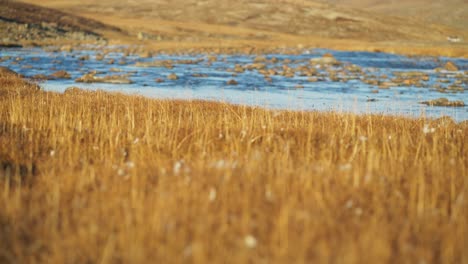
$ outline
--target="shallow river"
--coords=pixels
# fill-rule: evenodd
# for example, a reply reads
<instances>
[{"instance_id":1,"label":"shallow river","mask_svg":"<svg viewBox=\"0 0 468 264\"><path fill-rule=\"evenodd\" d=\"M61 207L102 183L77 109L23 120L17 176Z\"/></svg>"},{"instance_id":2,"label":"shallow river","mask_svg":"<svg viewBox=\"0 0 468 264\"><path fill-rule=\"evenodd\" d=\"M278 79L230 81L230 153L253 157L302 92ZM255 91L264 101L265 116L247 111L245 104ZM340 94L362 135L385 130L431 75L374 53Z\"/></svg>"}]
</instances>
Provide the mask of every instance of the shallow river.
<instances>
[{"instance_id":1,"label":"shallow river","mask_svg":"<svg viewBox=\"0 0 468 264\"><path fill-rule=\"evenodd\" d=\"M468 120L468 107L440 107L423 105L419 102L443 97L452 100L460 100L468 103L466 76L468 65L468 59L450 59L439 57L409 57L383 53L359 52L348 52L325 50L310 50L298 55L268 54L256 61L262 63L264 68L234 72L235 64L245 66L254 63L256 56L244 55L217 55L215 59L209 60L210 55L202 54L172 55L157 54L151 58L142 58L136 54L126 56L118 52L107 53L104 59L95 59L99 51L87 50L79 50L71 52L50 51L35 49L0 49L0 64L29 77L39 74L48 75L59 70L65 70L71 75L71 79L63 79L40 81L40 85L46 90L61 92L72 86L88 89L102 89L159 98L198 99L211 100L281 109L298 110L332 110L344 112L371 113L432 117L449 116L458 121ZM126 74L132 84L78 83L74 80L91 71L98 71L97 76ZM416 82L405 85L385 85L402 74L401 71L426 76ZM331 65L312 64L310 59L321 58L326 53L331 54L341 64ZM141 64L170 59L172 67L140 67ZM444 65L449 60L458 65L458 71L434 70ZM286 71L283 65L296 70L288 77L280 71ZM169 80L168 77L172 72L178 76L178 80ZM265 79L265 73L268 69L275 73ZM228 80L235 80L237 84L229 85ZM188 63L180 60L191 60L196 62ZM108 64L111 59L115 60L115 64ZM306 73L300 71L301 67L306 69Z\"/></svg>"}]
</instances>

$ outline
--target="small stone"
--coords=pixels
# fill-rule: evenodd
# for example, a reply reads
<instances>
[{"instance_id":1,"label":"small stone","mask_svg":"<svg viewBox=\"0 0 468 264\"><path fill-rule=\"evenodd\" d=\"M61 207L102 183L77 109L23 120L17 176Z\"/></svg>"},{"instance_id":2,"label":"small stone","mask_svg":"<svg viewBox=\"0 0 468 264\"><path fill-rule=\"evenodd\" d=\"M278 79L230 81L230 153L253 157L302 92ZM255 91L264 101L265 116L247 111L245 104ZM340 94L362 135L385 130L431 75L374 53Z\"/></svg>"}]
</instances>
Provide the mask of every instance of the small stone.
<instances>
[{"instance_id":1,"label":"small stone","mask_svg":"<svg viewBox=\"0 0 468 264\"><path fill-rule=\"evenodd\" d=\"M84 56L81 56L77 59L81 61L86 61L90 59L90 56L88 55L82 55Z\"/></svg>"},{"instance_id":2,"label":"small stone","mask_svg":"<svg viewBox=\"0 0 468 264\"><path fill-rule=\"evenodd\" d=\"M456 64L450 61L446 63L444 67L445 70L450 71L457 71L459 70Z\"/></svg>"},{"instance_id":3,"label":"small stone","mask_svg":"<svg viewBox=\"0 0 468 264\"><path fill-rule=\"evenodd\" d=\"M64 45L66 46L62 46L60 49L61 51L66 52L72 52L73 50L72 46L70 45Z\"/></svg>"},{"instance_id":4,"label":"small stone","mask_svg":"<svg viewBox=\"0 0 468 264\"><path fill-rule=\"evenodd\" d=\"M170 80L178 80L178 76L174 73L170 74L166 77Z\"/></svg>"},{"instance_id":5,"label":"small stone","mask_svg":"<svg viewBox=\"0 0 468 264\"><path fill-rule=\"evenodd\" d=\"M379 87L381 89L388 89L392 87L397 87L398 85L398 84L391 82L384 82L380 84Z\"/></svg>"},{"instance_id":6,"label":"small stone","mask_svg":"<svg viewBox=\"0 0 468 264\"><path fill-rule=\"evenodd\" d=\"M164 67L167 69L172 69L174 68L173 63L173 61L169 60L155 60L157 61L147 62L138 62L134 65L137 67Z\"/></svg>"},{"instance_id":7,"label":"small stone","mask_svg":"<svg viewBox=\"0 0 468 264\"><path fill-rule=\"evenodd\" d=\"M247 65L244 67L249 70L259 70L266 69L266 65L262 63L255 63Z\"/></svg>"},{"instance_id":8,"label":"small stone","mask_svg":"<svg viewBox=\"0 0 468 264\"><path fill-rule=\"evenodd\" d=\"M58 79L70 79L71 77L71 75L67 72L63 70L59 71L58 71L51 74L51 77Z\"/></svg>"},{"instance_id":9,"label":"small stone","mask_svg":"<svg viewBox=\"0 0 468 264\"><path fill-rule=\"evenodd\" d=\"M262 56L260 56L256 57L253 61L255 63L263 63L267 61L267 60L266 58Z\"/></svg>"},{"instance_id":10,"label":"small stone","mask_svg":"<svg viewBox=\"0 0 468 264\"><path fill-rule=\"evenodd\" d=\"M465 105L466 104L462 101L461 100L457 101L451 101L446 98L438 98L438 99L427 101L419 102L422 104L424 104L430 106L452 107L464 107Z\"/></svg>"},{"instance_id":11,"label":"small stone","mask_svg":"<svg viewBox=\"0 0 468 264\"><path fill-rule=\"evenodd\" d=\"M101 77L95 76L97 72L90 72L76 79L75 82L92 83L101 83L122 84L130 84L133 82L125 75L121 75L105 76Z\"/></svg>"},{"instance_id":12,"label":"small stone","mask_svg":"<svg viewBox=\"0 0 468 264\"><path fill-rule=\"evenodd\" d=\"M330 65L337 66L341 64L332 54L326 53L328 54L325 54L321 57L317 58L313 58L309 60L310 64L314 65L319 64L326 65Z\"/></svg>"},{"instance_id":13,"label":"small stone","mask_svg":"<svg viewBox=\"0 0 468 264\"><path fill-rule=\"evenodd\" d=\"M215 62L219 59L215 56L209 56L208 59L209 62Z\"/></svg>"},{"instance_id":14,"label":"small stone","mask_svg":"<svg viewBox=\"0 0 468 264\"><path fill-rule=\"evenodd\" d=\"M95 59L98 61L102 61L104 59L104 55L100 54L96 54Z\"/></svg>"},{"instance_id":15,"label":"small stone","mask_svg":"<svg viewBox=\"0 0 468 264\"><path fill-rule=\"evenodd\" d=\"M31 77L31 78L35 80L49 80L50 78L50 77L43 74L37 74Z\"/></svg>"},{"instance_id":16,"label":"small stone","mask_svg":"<svg viewBox=\"0 0 468 264\"><path fill-rule=\"evenodd\" d=\"M143 52L139 55L141 59L142 58L150 58L152 57L152 53L149 51L145 51Z\"/></svg>"},{"instance_id":17,"label":"small stone","mask_svg":"<svg viewBox=\"0 0 468 264\"><path fill-rule=\"evenodd\" d=\"M236 80L232 79L228 81L227 84L230 85L237 85L238 83Z\"/></svg>"},{"instance_id":18,"label":"small stone","mask_svg":"<svg viewBox=\"0 0 468 264\"><path fill-rule=\"evenodd\" d=\"M200 78L205 78L209 76L207 74L195 73L191 75L193 76L191 77Z\"/></svg>"},{"instance_id":19,"label":"small stone","mask_svg":"<svg viewBox=\"0 0 468 264\"><path fill-rule=\"evenodd\" d=\"M243 73L245 70L241 65L237 64L236 66L235 64L234 72L239 73Z\"/></svg>"}]
</instances>

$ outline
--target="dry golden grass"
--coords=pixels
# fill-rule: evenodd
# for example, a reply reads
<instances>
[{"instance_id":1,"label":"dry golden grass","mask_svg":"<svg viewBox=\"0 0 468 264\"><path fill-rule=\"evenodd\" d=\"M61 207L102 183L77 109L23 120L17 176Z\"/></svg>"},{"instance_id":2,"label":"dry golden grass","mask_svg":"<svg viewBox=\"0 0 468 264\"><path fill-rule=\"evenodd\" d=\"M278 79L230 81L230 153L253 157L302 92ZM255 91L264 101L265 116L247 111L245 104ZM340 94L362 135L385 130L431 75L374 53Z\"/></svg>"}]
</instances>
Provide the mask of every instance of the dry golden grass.
<instances>
[{"instance_id":1,"label":"dry golden grass","mask_svg":"<svg viewBox=\"0 0 468 264\"><path fill-rule=\"evenodd\" d=\"M11 263L354 263L468 263L468 204L467 123L457 124L447 119L431 120L366 115L362 116L328 113L276 111L206 102L163 101L99 92L72 90L59 94L36 91L15 76L0 72L0 262Z\"/></svg>"}]
</instances>

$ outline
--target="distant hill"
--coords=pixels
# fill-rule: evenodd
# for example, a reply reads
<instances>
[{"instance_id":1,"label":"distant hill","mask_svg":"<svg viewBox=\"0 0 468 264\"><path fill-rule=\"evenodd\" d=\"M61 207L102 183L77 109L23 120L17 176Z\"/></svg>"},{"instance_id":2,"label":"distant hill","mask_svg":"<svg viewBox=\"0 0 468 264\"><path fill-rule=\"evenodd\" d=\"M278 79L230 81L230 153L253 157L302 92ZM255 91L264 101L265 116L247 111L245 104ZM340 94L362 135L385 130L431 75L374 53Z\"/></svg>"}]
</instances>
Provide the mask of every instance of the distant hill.
<instances>
[{"instance_id":1,"label":"distant hill","mask_svg":"<svg viewBox=\"0 0 468 264\"><path fill-rule=\"evenodd\" d=\"M337 4L362 9L387 15L391 15L416 18L431 23L442 24L464 30L468 31L468 0L323 0L323 2Z\"/></svg>"},{"instance_id":2,"label":"distant hill","mask_svg":"<svg viewBox=\"0 0 468 264\"><path fill-rule=\"evenodd\" d=\"M65 13L55 9L52 9L30 4L5 0L0 0L0 19L10 21L29 24L42 23L51 23L61 28L68 30L74 30L94 33L98 30L110 30L119 31L120 29L102 23L95 20L89 19L74 15L70 13Z\"/></svg>"},{"instance_id":3,"label":"distant hill","mask_svg":"<svg viewBox=\"0 0 468 264\"><path fill-rule=\"evenodd\" d=\"M331 0L323 2L307 0L100 0L0 0L0 45L22 44L59 44L62 40L68 43L77 44L95 40L116 45L132 45L137 44L153 50L189 50L200 49L221 50L232 52L298 47L310 47L353 50L384 51L395 53L468 57L468 32L465 28L429 23L421 18L410 15L404 16L402 12L381 13L378 9L379 3L383 6L384 2L376 0ZM455 43L447 42L447 36L459 36L462 41ZM347 5L339 4L346 1ZM404 0L389 0L403 2Z\"/></svg>"},{"instance_id":4,"label":"distant hill","mask_svg":"<svg viewBox=\"0 0 468 264\"><path fill-rule=\"evenodd\" d=\"M0 45L3 46L28 44L50 44L69 41L78 42L86 42L103 40L103 34L110 32L122 32L119 28L107 25L92 19L84 18L79 16L53 9L30 4L5 0L0 0Z\"/></svg>"},{"instance_id":5,"label":"distant hill","mask_svg":"<svg viewBox=\"0 0 468 264\"><path fill-rule=\"evenodd\" d=\"M202 23L196 28L191 28L186 33L194 36L206 34L203 24L218 25L294 35L302 35L342 39L354 39L374 41L407 40L429 40L440 41L445 39L446 35L455 33L449 29L435 26L429 26L410 19L405 20L350 8L346 8L310 1L288 0L188 0L45 0L38 1L29 0L29 2L55 8L75 14L101 14L94 16L97 20L102 15L127 18L138 18L151 19L161 23L152 25L155 31L159 31L168 36L172 34L180 35L186 29L181 24L178 32L165 29L165 22ZM235 37L230 31L223 32L226 38ZM127 23L128 27L135 28L140 25ZM335 0L339 1L354 1L352 0Z\"/></svg>"}]
</instances>

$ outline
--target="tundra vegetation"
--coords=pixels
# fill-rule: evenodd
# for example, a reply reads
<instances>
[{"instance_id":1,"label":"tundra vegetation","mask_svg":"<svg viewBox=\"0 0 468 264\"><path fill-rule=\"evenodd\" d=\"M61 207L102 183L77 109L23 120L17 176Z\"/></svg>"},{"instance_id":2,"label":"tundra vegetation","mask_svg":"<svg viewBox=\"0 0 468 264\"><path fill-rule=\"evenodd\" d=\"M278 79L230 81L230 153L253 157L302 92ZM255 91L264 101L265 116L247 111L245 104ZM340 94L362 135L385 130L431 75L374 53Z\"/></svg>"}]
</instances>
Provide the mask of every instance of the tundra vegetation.
<instances>
[{"instance_id":1,"label":"tundra vegetation","mask_svg":"<svg viewBox=\"0 0 468 264\"><path fill-rule=\"evenodd\" d=\"M157 100L98 91L90 92L72 88L62 94L42 91L13 72L2 69L0 79L0 263L331 263L467 263L468 225L468 173L467 122L455 123L449 118L432 119L371 115L342 114L333 112L306 112L280 111L210 102Z\"/></svg>"},{"instance_id":2,"label":"tundra vegetation","mask_svg":"<svg viewBox=\"0 0 468 264\"><path fill-rule=\"evenodd\" d=\"M64 93L47 92L9 69L0 67L0 263L347 263L468 263L468 150L467 145L468 121L456 122L447 116L436 119L370 114L362 115L328 112L273 110L205 101L159 100L113 93L68 88ZM58 66L46 74L33 74L34 67L23 63L24 58L0 56L4 66L20 65L29 71L24 74L37 82L61 79L85 83L129 84L138 80L118 66L128 65L128 55L155 60L135 63L140 68L163 68L168 73L154 78L154 83L169 84L185 78L183 74L169 71L181 64L198 64L197 60L159 60L159 54L212 54L206 63L216 63L225 54L259 55L253 63L230 65L231 76L222 83L233 88L245 85L235 76L254 70L271 83L276 75L293 78L296 73L308 79L294 88L307 90L307 84L324 81L345 82L357 76L374 87L371 93L382 93L398 87L426 87L441 93L464 93L467 81L465 65L444 61L433 75L420 71L364 76L359 66L345 65L337 71L332 68L341 64L332 55L315 58L298 68L290 66L291 61L264 58L265 54L276 54L278 50L293 53L315 48L468 58L466 0L423 1L337 0L318 1L280 0L235 1L163 0L28 0L18 1L0 0L0 47L41 47L71 54L82 47L125 47L122 58L112 58L106 48L94 56L85 55L78 58L80 67L93 60L116 66L107 72L85 71L76 79L76 73ZM422 105L465 108L465 102L438 96L419 100ZM277 71L265 65L283 63ZM191 77L207 78L206 73L194 73ZM316 71L320 64L326 72Z\"/></svg>"}]
</instances>

